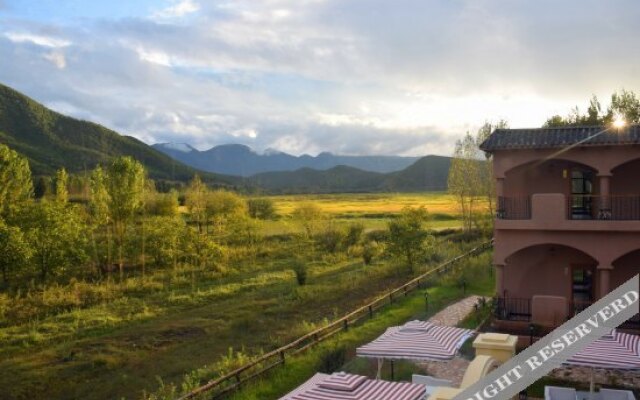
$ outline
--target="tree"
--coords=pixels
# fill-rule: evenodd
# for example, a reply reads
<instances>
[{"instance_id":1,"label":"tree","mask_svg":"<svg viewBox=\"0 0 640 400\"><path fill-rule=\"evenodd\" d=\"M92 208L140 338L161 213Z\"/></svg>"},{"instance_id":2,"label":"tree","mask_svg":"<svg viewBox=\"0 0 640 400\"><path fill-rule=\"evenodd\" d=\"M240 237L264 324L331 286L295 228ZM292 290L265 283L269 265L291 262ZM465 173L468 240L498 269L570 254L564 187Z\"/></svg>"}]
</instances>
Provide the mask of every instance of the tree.
<instances>
[{"instance_id":1,"label":"tree","mask_svg":"<svg viewBox=\"0 0 640 400\"><path fill-rule=\"evenodd\" d=\"M61 202L59 203L66 204L68 201L68 176L65 168L60 168L56 174L55 185L56 201Z\"/></svg>"},{"instance_id":2,"label":"tree","mask_svg":"<svg viewBox=\"0 0 640 400\"><path fill-rule=\"evenodd\" d=\"M189 212L189 215L191 219L197 226L198 233L202 234L205 233L205 229L207 224L207 201L208 189L201 180L198 174L196 174L191 181L185 193L185 204Z\"/></svg>"},{"instance_id":3,"label":"tree","mask_svg":"<svg viewBox=\"0 0 640 400\"><path fill-rule=\"evenodd\" d=\"M616 117L621 117L628 123L640 123L640 100L634 92L625 90L624 89L619 93L614 93L611 97L611 104L607 114L607 118L612 119Z\"/></svg>"},{"instance_id":4,"label":"tree","mask_svg":"<svg viewBox=\"0 0 640 400\"><path fill-rule=\"evenodd\" d=\"M162 266L173 265L175 269L177 261L181 254L181 240L185 235L186 225L181 217L177 216L156 216L150 218L148 226L147 241L147 249L156 266Z\"/></svg>"},{"instance_id":5,"label":"tree","mask_svg":"<svg viewBox=\"0 0 640 400\"><path fill-rule=\"evenodd\" d=\"M295 208L292 214L293 219L297 221L302 227L307 238L313 238L319 231L326 217L321 208L317 204L310 202L303 202Z\"/></svg>"},{"instance_id":6,"label":"tree","mask_svg":"<svg viewBox=\"0 0 640 400\"><path fill-rule=\"evenodd\" d=\"M603 113L601 104L595 95L590 99L586 114L582 114L577 106L572 109L568 116L564 117L557 115L552 116L544 123L543 127L556 127L569 126L592 125L607 125L613 122L617 118L622 118L628 123L640 123L640 100L634 92L622 89L621 92L614 92L611 96L611 100L606 113Z\"/></svg>"},{"instance_id":7,"label":"tree","mask_svg":"<svg viewBox=\"0 0 640 400\"><path fill-rule=\"evenodd\" d=\"M26 158L22 157L5 145L0 144L0 216L6 219L10 219L12 215L32 197L33 193L33 188L30 169Z\"/></svg>"},{"instance_id":8,"label":"tree","mask_svg":"<svg viewBox=\"0 0 640 400\"><path fill-rule=\"evenodd\" d=\"M24 236L22 231L17 227L7 226L0 218L0 268L2 271L3 282L6 286L9 280L8 277L12 271L17 272L27 264L32 254L31 248Z\"/></svg>"},{"instance_id":9,"label":"tree","mask_svg":"<svg viewBox=\"0 0 640 400\"><path fill-rule=\"evenodd\" d=\"M47 177L40 176L36 181L34 185L34 196L36 199L40 199L44 197L48 194L49 194L49 189L50 183Z\"/></svg>"},{"instance_id":10,"label":"tree","mask_svg":"<svg viewBox=\"0 0 640 400\"><path fill-rule=\"evenodd\" d=\"M261 219L263 220L272 219L275 215L275 208L273 200L266 198L252 198L247 200L247 206L249 214L253 218Z\"/></svg>"},{"instance_id":11,"label":"tree","mask_svg":"<svg viewBox=\"0 0 640 400\"><path fill-rule=\"evenodd\" d=\"M109 216L109 207L110 199L106 184L106 178L101 166L98 165L91 174L89 190L90 190L88 209L90 218L92 242L95 265L100 265L100 258L95 236L95 230L106 226L106 236L107 240L106 251L106 264L110 266L111 260L111 230L109 226L110 219Z\"/></svg>"},{"instance_id":12,"label":"tree","mask_svg":"<svg viewBox=\"0 0 640 400\"><path fill-rule=\"evenodd\" d=\"M413 268L420 254L424 253L423 245L424 241L429 235L428 231L424 228L424 224L428 219L428 211L423 207L412 208L406 206L402 211L399 216L388 223L389 237L389 244L387 250L392 255L404 258L408 267Z\"/></svg>"},{"instance_id":13,"label":"tree","mask_svg":"<svg viewBox=\"0 0 640 400\"><path fill-rule=\"evenodd\" d=\"M449 193L455 196L459 205L463 223L464 230L468 232L472 229L475 210L476 200L482 193L482 175L484 171L480 168L479 153L476 141L468 132L464 138L456 142L454 153L449 172L448 181L448 189Z\"/></svg>"},{"instance_id":14,"label":"tree","mask_svg":"<svg viewBox=\"0 0 640 400\"><path fill-rule=\"evenodd\" d=\"M49 275L83 263L86 258L85 248L86 240L86 230L84 222L77 207L71 207L58 202L45 201L38 203L31 203L20 211L20 222L30 246L33 250L33 258L40 270L40 278L44 282Z\"/></svg>"},{"instance_id":15,"label":"tree","mask_svg":"<svg viewBox=\"0 0 640 400\"><path fill-rule=\"evenodd\" d=\"M128 224L133 220L136 213L142 206L142 199L144 187L144 168L139 162L130 157L118 157L109 166L106 179L106 186L109 197L109 213L118 249L118 263L120 275L120 279L122 282L124 265L123 254L123 248L127 232Z\"/></svg>"},{"instance_id":16,"label":"tree","mask_svg":"<svg viewBox=\"0 0 640 400\"><path fill-rule=\"evenodd\" d=\"M478 181L479 187L478 192L485 197L488 204L488 218L491 222L495 213L494 200L496 196L495 179L493 175L493 158L491 153L484 152L485 162L479 166L478 177ZM496 129L504 129L508 128L508 122L504 120L500 120L494 125L488 122L486 122L478 131L476 135L476 146L479 152L479 147L491 134Z\"/></svg>"}]
</instances>

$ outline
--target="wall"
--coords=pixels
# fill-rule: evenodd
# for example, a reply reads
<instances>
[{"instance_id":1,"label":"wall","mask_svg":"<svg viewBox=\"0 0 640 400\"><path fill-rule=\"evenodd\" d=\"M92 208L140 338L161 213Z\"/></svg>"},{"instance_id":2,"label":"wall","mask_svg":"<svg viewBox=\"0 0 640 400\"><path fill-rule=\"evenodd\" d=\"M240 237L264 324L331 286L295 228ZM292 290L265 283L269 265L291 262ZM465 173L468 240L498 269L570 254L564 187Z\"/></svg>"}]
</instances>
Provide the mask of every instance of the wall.
<instances>
[{"instance_id":1,"label":"wall","mask_svg":"<svg viewBox=\"0 0 640 400\"><path fill-rule=\"evenodd\" d=\"M612 290L624 283L640 272L640 249L619 258L613 264L614 268L611 272L611 288ZM637 244L640 248L640 243Z\"/></svg>"}]
</instances>

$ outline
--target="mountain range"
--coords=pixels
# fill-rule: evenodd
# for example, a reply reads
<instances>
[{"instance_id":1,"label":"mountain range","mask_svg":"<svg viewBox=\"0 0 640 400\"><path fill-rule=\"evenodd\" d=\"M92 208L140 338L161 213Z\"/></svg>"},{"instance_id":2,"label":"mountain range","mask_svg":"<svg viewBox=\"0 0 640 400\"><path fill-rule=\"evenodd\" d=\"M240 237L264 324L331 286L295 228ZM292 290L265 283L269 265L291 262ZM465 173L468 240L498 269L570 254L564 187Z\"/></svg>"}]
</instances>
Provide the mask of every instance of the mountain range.
<instances>
[{"instance_id":1,"label":"mountain range","mask_svg":"<svg viewBox=\"0 0 640 400\"><path fill-rule=\"evenodd\" d=\"M209 185L234 187L246 190L276 193L310 193L388 191L430 191L446 189L450 158L438 156L413 157L373 156L344 156L322 153L315 157L304 155L299 157L272 150L260 154L243 145L223 145L201 152L186 144L167 144L150 146L135 138L122 135L98 124L69 117L56 112L15 90L0 84L0 141L27 157L34 175L53 175L57 169L64 167L71 173L83 173L118 156L131 156L143 163L152 179L176 182L188 182L197 172Z\"/></svg>"},{"instance_id":2,"label":"mountain range","mask_svg":"<svg viewBox=\"0 0 640 400\"><path fill-rule=\"evenodd\" d=\"M220 145L204 151L200 151L187 144L179 143L161 143L152 146L158 150L188 165L202 170L216 173L246 177L265 172L282 171L293 171L303 168L309 168L317 170L327 170L337 166L348 166L371 172L387 173L404 169L419 159L419 157L381 156L351 156L337 155L327 152L320 153L316 156L305 155L295 156L271 149L259 154L248 146L237 144Z\"/></svg>"},{"instance_id":3,"label":"mountain range","mask_svg":"<svg viewBox=\"0 0 640 400\"><path fill-rule=\"evenodd\" d=\"M282 171L261 173L248 178L248 183L273 193L308 193L369 192L392 191L399 192L422 191L442 191L447 189L448 173L452 158L448 157L430 155L419 159L408 167L402 170L385 174L362 170L347 166L338 166L325 170L316 170L309 168L304 168L294 171Z\"/></svg>"}]
</instances>

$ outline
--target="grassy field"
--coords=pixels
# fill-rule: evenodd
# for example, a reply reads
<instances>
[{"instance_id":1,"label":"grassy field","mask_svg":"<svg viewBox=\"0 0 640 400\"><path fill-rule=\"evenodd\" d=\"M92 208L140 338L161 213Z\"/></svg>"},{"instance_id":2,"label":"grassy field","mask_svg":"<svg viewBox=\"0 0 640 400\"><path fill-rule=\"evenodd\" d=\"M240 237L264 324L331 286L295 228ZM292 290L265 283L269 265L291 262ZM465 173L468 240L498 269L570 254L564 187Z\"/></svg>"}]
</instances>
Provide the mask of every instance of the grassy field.
<instances>
[{"instance_id":1,"label":"grassy field","mask_svg":"<svg viewBox=\"0 0 640 400\"><path fill-rule=\"evenodd\" d=\"M438 236L439 243L428 263L410 272L390 259L380 259L372 266L365 266L360 259L343 254L305 254L308 270L308 285L298 287L290 261L298 246L292 238L271 236L296 230L288 216L298 202L315 201L340 225L358 218L365 221L368 229L384 228L388 219L405 206L425 205L437 220L429 223L431 227L454 227L458 222L456 214L445 214L455 209L450 197L440 194L386 195L279 196L274 198L281 219L264 223L264 237L254 258L245 258L223 270L195 270L184 264L175 269L150 269L146 277L131 276L121 284L108 280L96 282L75 281L62 285L51 285L44 290L36 288L22 295L21 308L32 316L26 321L5 317L16 310L8 309L9 297L0 295L0 327L0 399L106 399L141 399L144 393L158 389L158 378L167 383L180 383L187 372L197 370L199 379L209 379L244 363L251 357L273 349L374 298L409 279L412 275L475 246L482 239L461 240L460 235L448 233ZM405 318L407 311L399 310L393 320ZM50 306L38 314L28 308Z\"/></svg>"},{"instance_id":2,"label":"grassy field","mask_svg":"<svg viewBox=\"0 0 640 400\"><path fill-rule=\"evenodd\" d=\"M269 196L275 203L276 212L281 218L276 221L265 221L262 226L264 234L278 234L299 232L300 226L289 219L291 214L299 204L306 202L315 204L334 221L337 226L343 226L355 222L362 223L367 230L384 229L389 219L406 207L426 207L431 216L430 227L434 229L460 228L461 222L458 208L453 196L445 193L434 192L430 193L379 193L345 194L295 195Z\"/></svg>"}]
</instances>

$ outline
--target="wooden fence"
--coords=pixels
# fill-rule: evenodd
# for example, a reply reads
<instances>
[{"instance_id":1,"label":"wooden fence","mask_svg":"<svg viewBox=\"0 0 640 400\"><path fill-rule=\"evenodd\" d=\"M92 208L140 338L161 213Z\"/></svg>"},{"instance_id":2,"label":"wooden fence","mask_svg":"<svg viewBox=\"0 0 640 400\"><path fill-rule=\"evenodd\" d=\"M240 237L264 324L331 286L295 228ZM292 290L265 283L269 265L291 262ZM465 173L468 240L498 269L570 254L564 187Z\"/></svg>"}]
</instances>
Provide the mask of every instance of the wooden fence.
<instances>
[{"instance_id":1,"label":"wooden fence","mask_svg":"<svg viewBox=\"0 0 640 400\"><path fill-rule=\"evenodd\" d=\"M244 383L259 377L276 367L285 363L288 358L302 352L340 332L348 330L350 326L365 319L372 318L375 312L394 301L398 297L405 296L412 291L421 288L429 276L447 271L458 262L481 253L493 246L493 239L480 245L461 255L447 261L435 267L386 294L346 315L279 348L274 350L247 364L220 377L210 381L179 398L179 400L191 399L206 392L210 392L208 397L212 399L218 399L236 390Z\"/></svg>"}]
</instances>

